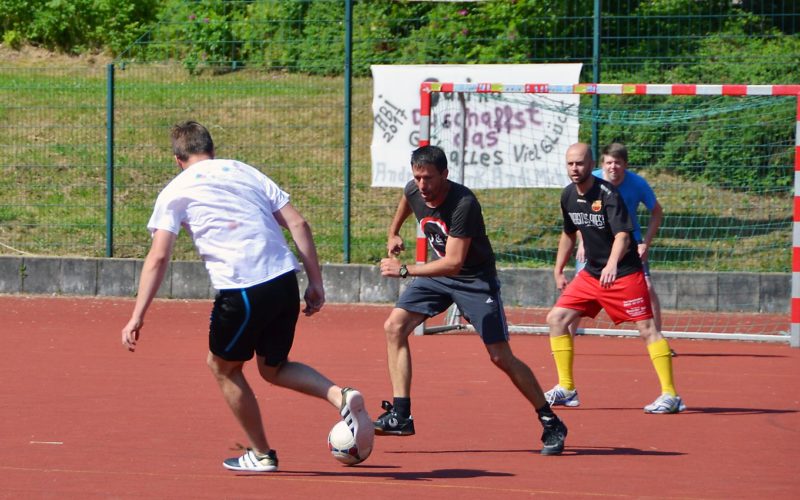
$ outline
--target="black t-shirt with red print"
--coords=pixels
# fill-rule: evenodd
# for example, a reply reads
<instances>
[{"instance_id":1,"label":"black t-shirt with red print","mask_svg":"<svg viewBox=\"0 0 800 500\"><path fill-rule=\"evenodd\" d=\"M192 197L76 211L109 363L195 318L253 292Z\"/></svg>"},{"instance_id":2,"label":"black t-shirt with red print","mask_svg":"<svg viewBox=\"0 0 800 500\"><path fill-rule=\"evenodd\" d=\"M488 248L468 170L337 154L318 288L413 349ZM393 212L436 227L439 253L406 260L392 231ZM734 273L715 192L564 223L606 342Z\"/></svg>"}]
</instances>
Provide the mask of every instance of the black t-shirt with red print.
<instances>
[{"instance_id":1,"label":"black t-shirt with red print","mask_svg":"<svg viewBox=\"0 0 800 500\"><path fill-rule=\"evenodd\" d=\"M633 227L624 201L612 184L602 179L595 178L593 185L585 195L578 194L576 187L573 183L563 189L561 199L561 208L564 219L564 230L568 235L580 231L583 240L587 272L595 277L599 277L608 260L616 233L624 232L631 233L630 244L617 266L617 276L622 277L642 269L642 264L638 254L637 244L632 235Z\"/></svg>"},{"instance_id":2,"label":"black t-shirt with red print","mask_svg":"<svg viewBox=\"0 0 800 500\"><path fill-rule=\"evenodd\" d=\"M450 189L443 203L434 208L427 206L413 180L405 186L404 194L430 245L437 257L444 257L448 235L460 238L472 238L463 267L457 277L464 278L477 278L488 279L496 276L495 256L486 232L480 204L472 191L463 185L448 180Z\"/></svg>"}]
</instances>

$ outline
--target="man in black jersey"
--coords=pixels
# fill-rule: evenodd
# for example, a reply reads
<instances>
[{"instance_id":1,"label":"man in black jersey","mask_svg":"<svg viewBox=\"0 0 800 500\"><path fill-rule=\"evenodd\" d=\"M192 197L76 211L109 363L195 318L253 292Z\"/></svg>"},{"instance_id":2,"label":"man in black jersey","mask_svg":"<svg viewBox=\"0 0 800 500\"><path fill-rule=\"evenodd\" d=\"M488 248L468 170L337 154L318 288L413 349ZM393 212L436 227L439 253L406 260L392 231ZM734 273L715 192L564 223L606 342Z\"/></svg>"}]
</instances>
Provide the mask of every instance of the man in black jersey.
<instances>
[{"instance_id":1,"label":"man in black jersey","mask_svg":"<svg viewBox=\"0 0 800 500\"><path fill-rule=\"evenodd\" d=\"M486 233L480 204L472 191L462 185L448 180L447 157L439 147L425 146L414 151L411 158L413 178L406 186L389 229L387 248L389 257L381 260L382 276L401 278L413 278L402 294L384 325L387 343L388 365L393 391L393 402L383 401L384 412L375 422L376 434L406 436L415 434L410 402L411 358L408 338L412 331L427 318L439 314L455 303L480 335L493 363L507 374L517 388L535 409L543 428L541 453L547 455L561 454L568 429L552 411L535 376L529 367L512 353L492 247ZM403 264L395 257L405 248L399 232L404 222L413 212L438 259L422 264Z\"/></svg>"},{"instance_id":2,"label":"man in black jersey","mask_svg":"<svg viewBox=\"0 0 800 500\"><path fill-rule=\"evenodd\" d=\"M644 412L656 414L677 413L684 410L685 406L675 390L672 371L672 357L667 341L656 327L637 243L632 236L633 226L623 199L611 183L592 175L593 164L589 145L577 142L569 147L566 154L567 170L572 183L562 190L561 208L564 221L563 230L559 243L554 272L556 287L563 292L547 317L553 354L559 377L559 385L573 392L572 367L574 352L572 339L567 326L580 316L595 317L602 308L615 323L634 322L645 342L661 386L661 395L652 403L644 407ZM574 247L578 230L584 243L586 265L569 284L563 271Z\"/></svg>"}]
</instances>

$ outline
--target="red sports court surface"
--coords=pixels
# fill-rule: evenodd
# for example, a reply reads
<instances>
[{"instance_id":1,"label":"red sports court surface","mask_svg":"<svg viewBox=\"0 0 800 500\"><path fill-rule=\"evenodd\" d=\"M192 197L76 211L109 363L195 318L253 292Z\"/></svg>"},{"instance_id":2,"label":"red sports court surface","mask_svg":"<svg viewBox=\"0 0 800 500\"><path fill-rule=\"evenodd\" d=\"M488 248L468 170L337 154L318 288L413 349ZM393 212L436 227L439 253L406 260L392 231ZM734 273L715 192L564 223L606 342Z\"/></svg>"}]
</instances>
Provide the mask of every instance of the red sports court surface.
<instances>
[{"instance_id":1,"label":"red sports court surface","mask_svg":"<svg viewBox=\"0 0 800 500\"><path fill-rule=\"evenodd\" d=\"M155 301L136 354L122 349L118 335L134 303L128 299L43 298L0 296L0 320L4 359L1 365L0 497L7 498L460 498L800 498L800 350L781 345L741 342L674 340L676 383L689 409L681 415L645 415L641 408L658 394L658 384L643 345L635 338L582 337L577 340L576 377L583 406L557 410L569 427L566 452L557 458L538 455L540 429L530 408L502 373L492 365L475 334L412 337L414 366L413 411L418 430L416 437L377 437L373 455L358 467L343 467L326 450L326 434L339 415L329 404L257 381L252 365L248 373L259 397L272 446L279 451L281 472L264 474L239 474L222 469L221 460L238 453L230 449L244 440L205 364L209 301ZM390 396L382 328L389 306L327 305L319 315L301 319L292 358L315 366L338 383L356 386L363 392L373 417L379 413L380 401ZM520 335L511 338L516 354L531 365L546 389L557 380L546 336Z\"/></svg>"}]
</instances>

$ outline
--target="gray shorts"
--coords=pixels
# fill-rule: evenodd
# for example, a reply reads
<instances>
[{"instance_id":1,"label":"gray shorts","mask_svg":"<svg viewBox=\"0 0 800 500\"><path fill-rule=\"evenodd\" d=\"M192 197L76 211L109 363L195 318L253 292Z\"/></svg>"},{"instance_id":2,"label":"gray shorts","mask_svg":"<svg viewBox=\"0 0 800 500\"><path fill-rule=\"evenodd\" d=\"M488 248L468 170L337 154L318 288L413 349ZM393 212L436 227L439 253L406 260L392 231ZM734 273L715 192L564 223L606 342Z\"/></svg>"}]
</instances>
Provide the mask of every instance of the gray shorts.
<instances>
[{"instance_id":1,"label":"gray shorts","mask_svg":"<svg viewBox=\"0 0 800 500\"><path fill-rule=\"evenodd\" d=\"M507 323L500 293L500 283L496 277L489 280L477 279L473 280L444 277L415 277L403 292L396 304L398 308L432 317L445 311L455 302L464 317L476 330L486 345L509 340Z\"/></svg>"}]
</instances>

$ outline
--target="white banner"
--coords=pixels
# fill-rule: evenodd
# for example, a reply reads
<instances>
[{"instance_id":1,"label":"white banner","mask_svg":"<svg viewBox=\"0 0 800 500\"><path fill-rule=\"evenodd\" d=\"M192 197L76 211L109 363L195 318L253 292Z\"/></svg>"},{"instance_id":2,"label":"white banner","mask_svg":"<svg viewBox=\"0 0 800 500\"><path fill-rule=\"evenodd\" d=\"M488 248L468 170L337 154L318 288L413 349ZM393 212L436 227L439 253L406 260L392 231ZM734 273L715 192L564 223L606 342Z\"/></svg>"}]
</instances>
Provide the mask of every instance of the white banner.
<instances>
[{"instance_id":1,"label":"white banner","mask_svg":"<svg viewBox=\"0 0 800 500\"><path fill-rule=\"evenodd\" d=\"M450 143L445 149L448 154L450 178L473 189L500 188L562 187L569 183L565 168L564 157L567 147L578 140L578 95L546 95L548 106L540 106L495 100L490 103L496 107L469 120L466 145ZM412 177L409 160L412 151L418 147L420 120L420 84L425 81L461 83L500 83L508 85L529 83L578 84L582 64L431 65L375 65L371 67L374 85L373 94L372 187L403 187ZM431 144L444 146L439 136L431 135ZM464 115L471 116L470 103L467 98ZM461 122L457 111L451 119ZM432 122L437 120L434 107ZM504 117L501 123L495 116ZM445 95L440 98L453 98Z\"/></svg>"}]
</instances>

